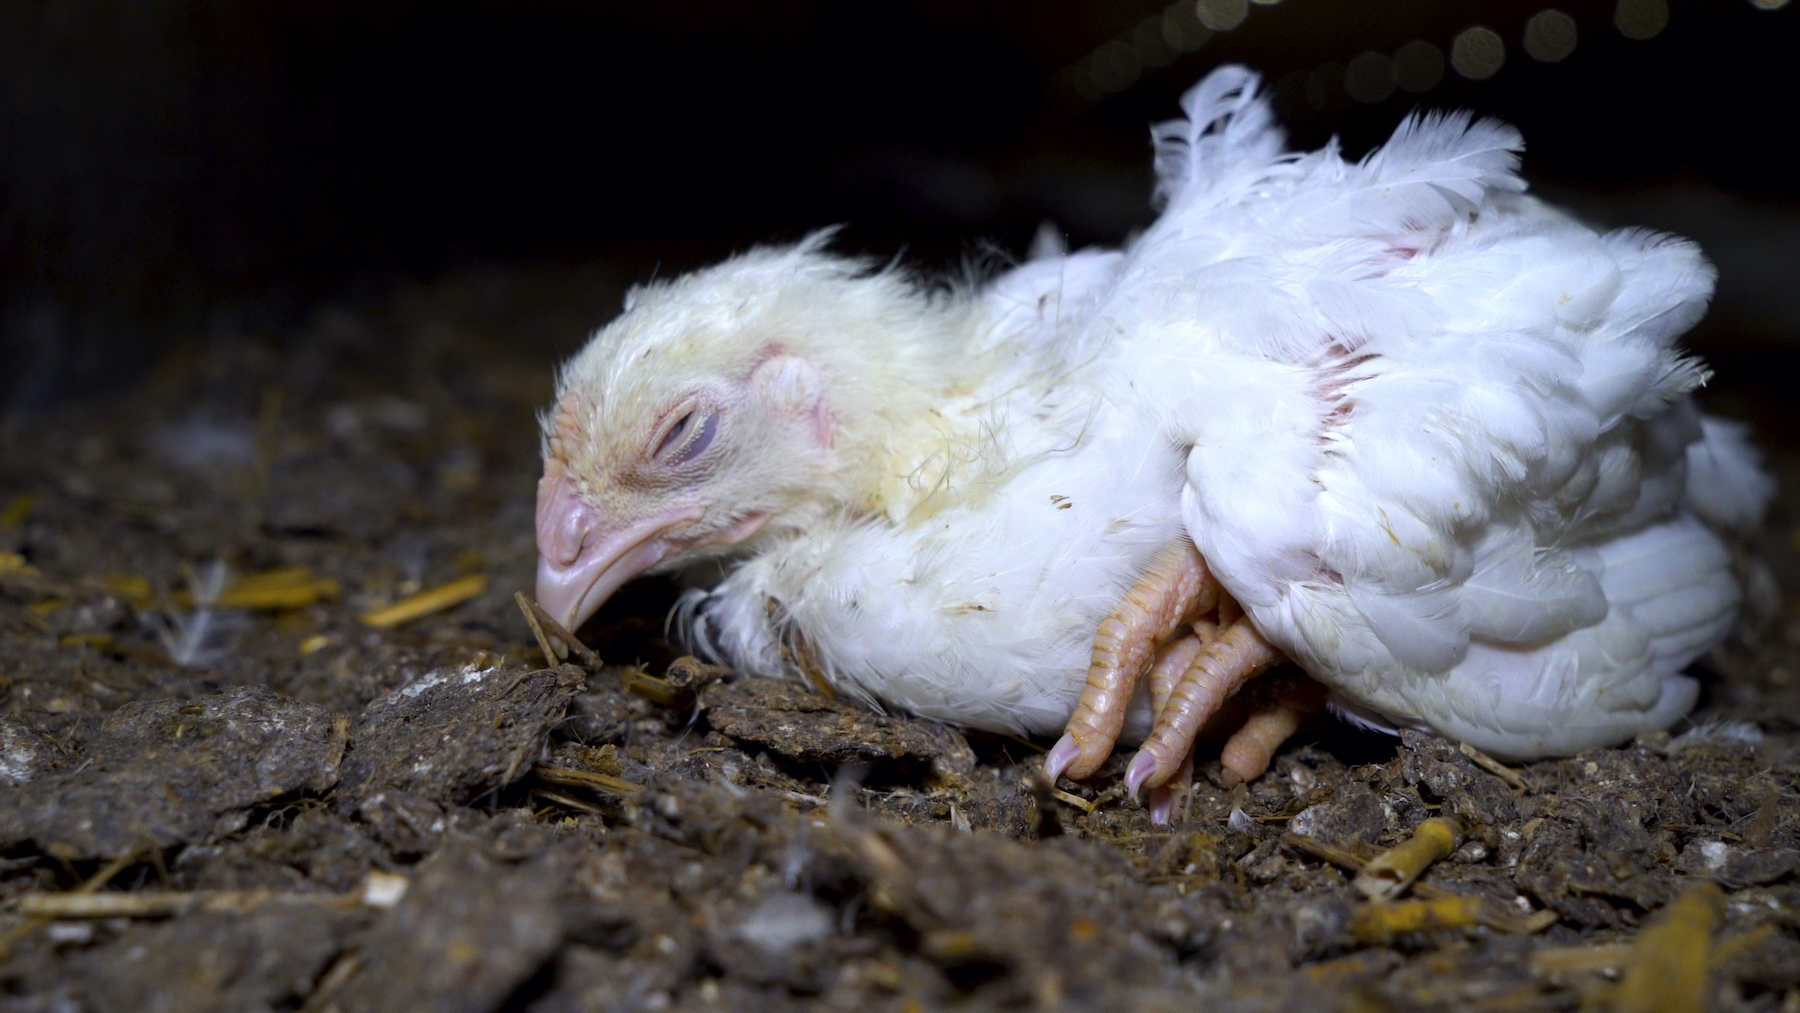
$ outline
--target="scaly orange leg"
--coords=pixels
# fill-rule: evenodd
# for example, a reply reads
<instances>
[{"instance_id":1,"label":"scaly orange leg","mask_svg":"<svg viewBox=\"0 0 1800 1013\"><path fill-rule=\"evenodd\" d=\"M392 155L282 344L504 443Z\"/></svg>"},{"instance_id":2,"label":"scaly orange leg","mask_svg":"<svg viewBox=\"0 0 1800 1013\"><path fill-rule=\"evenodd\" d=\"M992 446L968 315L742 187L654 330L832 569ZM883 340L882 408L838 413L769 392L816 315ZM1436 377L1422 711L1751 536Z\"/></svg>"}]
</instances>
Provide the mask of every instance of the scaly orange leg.
<instances>
[{"instance_id":1,"label":"scaly orange leg","mask_svg":"<svg viewBox=\"0 0 1800 1013\"><path fill-rule=\"evenodd\" d=\"M1266 642L1246 617L1240 617L1200 651L1172 690L1167 704L1157 716L1152 732L1126 771L1127 794L1135 795L1141 786L1161 787L1175 774L1206 720L1245 682L1285 659L1281 653Z\"/></svg>"},{"instance_id":2,"label":"scaly orange leg","mask_svg":"<svg viewBox=\"0 0 1800 1013\"><path fill-rule=\"evenodd\" d=\"M1223 593L1192 544L1184 539L1162 548L1096 633L1087 681L1065 733L1045 758L1045 772L1052 780L1065 775L1078 780L1091 775L1113 751L1139 678L1147 677L1155 718L1152 734L1127 769L1127 787L1131 796L1147 784L1152 790L1148 805L1153 822L1165 824L1185 797L1191 781L1193 745L1202 727L1243 684L1285 659L1279 651L1265 641L1232 597ZM1253 712L1230 738L1221 757L1226 780L1251 780L1265 771L1276 748L1295 732L1304 717L1323 708L1325 688L1309 679L1299 685L1281 687L1270 704Z\"/></svg>"},{"instance_id":3,"label":"scaly orange leg","mask_svg":"<svg viewBox=\"0 0 1800 1013\"><path fill-rule=\"evenodd\" d=\"M1160 550L1117 608L1101 624L1094 641L1086 684L1064 735L1045 758L1045 771L1052 783L1063 774L1078 779L1090 776L1110 755L1121 729L1138 680L1150 664L1157 647L1184 622L1215 608L1220 591L1192 542L1182 539Z\"/></svg>"}]
</instances>

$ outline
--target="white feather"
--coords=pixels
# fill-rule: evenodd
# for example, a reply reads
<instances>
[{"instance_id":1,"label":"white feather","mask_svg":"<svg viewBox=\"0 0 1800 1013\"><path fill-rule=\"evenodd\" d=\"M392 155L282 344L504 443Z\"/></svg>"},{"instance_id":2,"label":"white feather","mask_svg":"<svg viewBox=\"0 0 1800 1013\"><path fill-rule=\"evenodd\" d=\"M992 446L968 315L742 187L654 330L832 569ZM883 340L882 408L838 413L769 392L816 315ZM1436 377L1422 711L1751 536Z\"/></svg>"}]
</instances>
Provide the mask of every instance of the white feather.
<instances>
[{"instance_id":1,"label":"white feather","mask_svg":"<svg viewBox=\"0 0 1800 1013\"><path fill-rule=\"evenodd\" d=\"M1333 689L1334 707L1375 725L1425 727L1509 758L1571 752L1672 723L1692 705L1696 687L1680 670L1726 634L1741 595L1715 529L1755 524L1772 491L1741 428L1699 417L1688 395L1706 374L1673 343L1704 312L1714 274L1691 243L1636 230L1601 235L1523 193L1514 130L1458 114L1409 117L1385 147L1351 165L1335 149L1288 155L1253 73L1227 66L1183 97L1184 118L1153 127L1159 220L1128 250L1043 254L950 306L884 283L831 325L929 320L936 329L908 374L884 365L879 341L860 332L842 339L902 399L884 416L846 407L855 439L884 447L875 509L840 500L765 538L715 587L683 599L676 625L697 646L752 672L784 671L801 644L828 677L852 692L915 712L987 728L1058 732L1074 707L1095 629L1158 546L1186 534L1267 638ZM880 398L883 386L861 379L853 397Z\"/></svg>"}]
</instances>

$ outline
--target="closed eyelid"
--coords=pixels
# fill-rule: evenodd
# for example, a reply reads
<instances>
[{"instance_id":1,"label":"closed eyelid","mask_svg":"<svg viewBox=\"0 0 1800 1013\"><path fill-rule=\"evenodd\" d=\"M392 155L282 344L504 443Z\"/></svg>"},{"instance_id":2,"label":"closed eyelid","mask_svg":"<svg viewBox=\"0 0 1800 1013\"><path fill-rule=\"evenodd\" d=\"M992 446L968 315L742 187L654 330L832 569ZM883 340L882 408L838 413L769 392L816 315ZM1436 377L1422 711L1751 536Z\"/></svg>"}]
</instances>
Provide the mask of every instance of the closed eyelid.
<instances>
[{"instance_id":1,"label":"closed eyelid","mask_svg":"<svg viewBox=\"0 0 1800 1013\"><path fill-rule=\"evenodd\" d=\"M674 448L678 446L687 439L691 428L691 423L697 411L696 409L684 412L667 431L657 445L652 456L660 458Z\"/></svg>"},{"instance_id":2,"label":"closed eyelid","mask_svg":"<svg viewBox=\"0 0 1800 1013\"><path fill-rule=\"evenodd\" d=\"M717 412L697 406L681 414L659 442L651 457L665 467L678 467L691 462L705 452L715 437L718 425Z\"/></svg>"},{"instance_id":3,"label":"closed eyelid","mask_svg":"<svg viewBox=\"0 0 1800 1013\"><path fill-rule=\"evenodd\" d=\"M717 432L718 420L717 413L705 412L696 433L691 423L685 429L694 434L689 437L685 446L671 464L677 466L688 463L700 456L709 447Z\"/></svg>"}]
</instances>

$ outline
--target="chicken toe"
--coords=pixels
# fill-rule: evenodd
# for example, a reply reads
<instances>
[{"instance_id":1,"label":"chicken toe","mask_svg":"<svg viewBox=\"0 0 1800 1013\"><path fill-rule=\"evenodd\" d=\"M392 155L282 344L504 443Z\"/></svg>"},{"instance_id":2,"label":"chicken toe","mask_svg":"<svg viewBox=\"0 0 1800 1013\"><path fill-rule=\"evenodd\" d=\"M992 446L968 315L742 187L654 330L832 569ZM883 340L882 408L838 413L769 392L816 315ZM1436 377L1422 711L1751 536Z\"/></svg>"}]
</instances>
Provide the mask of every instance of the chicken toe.
<instances>
[{"instance_id":1,"label":"chicken toe","mask_svg":"<svg viewBox=\"0 0 1800 1013\"><path fill-rule=\"evenodd\" d=\"M1227 742L1221 754L1222 778L1227 788L1255 779L1267 770L1277 748L1297 731L1305 719L1324 710L1328 691L1324 685L1304 676L1289 680L1278 676L1270 676L1282 681L1272 702L1251 714Z\"/></svg>"},{"instance_id":2,"label":"chicken toe","mask_svg":"<svg viewBox=\"0 0 1800 1013\"><path fill-rule=\"evenodd\" d=\"M1121 730L1138 680L1151 664L1155 650L1187 621L1215 608L1220 591L1195 547L1184 539L1161 548L1115 610L1101 623L1094 640L1087 681L1064 735L1045 759L1045 771L1052 781L1065 774L1078 779L1091 775L1109 756Z\"/></svg>"},{"instance_id":3,"label":"chicken toe","mask_svg":"<svg viewBox=\"0 0 1800 1013\"><path fill-rule=\"evenodd\" d=\"M1151 734L1127 769L1126 784L1128 794L1135 796L1140 786L1160 787L1170 780L1190 753L1203 724L1247 681L1283 660L1282 653L1267 643L1246 618L1239 618L1197 654L1170 692L1169 700L1157 715Z\"/></svg>"},{"instance_id":4,"label":"chicken toe","mask_svg":"<svg viewBox=\"0 0 1800 1013\"><path fill-rule=\"evenodd\" d=\"M1217 636L1218 630L1215 624L1204 620L1195 620L1188 634L1169 642L1159 649L1147 675L1153 710L1158 714L1163 710L1175 685L1205 645ZM1184 820L1192 782L1193 757L1191 748L1175 776L1163 786L1153 789L1148 804L1152 822L1161 825Z\"/></svg>"}]
</instances>

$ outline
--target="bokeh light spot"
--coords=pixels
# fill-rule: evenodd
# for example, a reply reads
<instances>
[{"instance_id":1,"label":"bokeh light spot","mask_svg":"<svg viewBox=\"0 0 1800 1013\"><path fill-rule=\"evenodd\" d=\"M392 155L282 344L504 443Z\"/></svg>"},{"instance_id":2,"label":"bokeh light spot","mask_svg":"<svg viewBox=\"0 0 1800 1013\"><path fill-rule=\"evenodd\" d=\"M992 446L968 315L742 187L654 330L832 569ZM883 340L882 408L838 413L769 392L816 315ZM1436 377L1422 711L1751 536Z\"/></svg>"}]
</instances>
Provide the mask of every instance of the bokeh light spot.
<instances>
[{"instance_id":1,"label":"bokeh light spot","mask_svg":"<svg viewBox=\"0 0 1800 1013\"><path fill-rule=\"evenodd\" d=\"M1093 79L1091 64L1086 60L1064 71L1064 85L1079 103L1092 103L1100 101L1105 94Z\"/></svg>"},{"instance_id":2,"label":"bokeh light spot","mask_svg":"<svg viewBox=\"0 0 1800 1013\"><path fill-rule=\"evenodd\" d=\"M1578 41L1577 24L1571 16L1559 10L1547 9L1533 16L1526 24L1523 40L1523 47L1530 56L1542 62L1558 62L1568 57L1575 49Z\"/></svg>"},{"instance_id":3,"label":"bokeh light spot","mask_svg":"<svg viewBox=\"0 0 1800 1013\"><path fill-rule=\"evenodd\" d=\"M1308 75L1306 90L1306 98L1309 105L1318 110L1329 112L1340 110L1349 105L1349 96L1345 89L1346 69L1342 63L1328 62L1321 65Z\"/></svg>"},{"instance_id":4,"label":"bokeh light spot","mask_svg":"<svg viewBox=\"0 0 1800 1013\"><path fill-rule=\"evenodd\" d=\"M1614 23L1621 33L1628 38L1641 41L1656 37L1668 26L1670 11L1666 0L1619 0L1614 12Z\"/></svg>"},{"instance_id":5,"label":"bokeh light spot","mask_svg":"<svg viewBox=\"0 0 1800 1013\"><path fill-rule=\"evenodd\" d=\"M1214 31L1228 31L1240 25L1248 13L1248 0L1196 0L1195 8L1198 18L1205 27Z\"/></svg>"},{"instance_id":6,"label":"bokeh light spot","mask_svg":"<svg viewBox=\"0 0 1800 1013\"><path fill-rule=\"evenodd\" d=\"M1401 46L1394 57L1396 81L1400 88L1413 93L1426 92L1437 86L1442 80L1445 69L1445 60L1442 52L1436 45L1420 40L1414 40Z\"/></svg>"},{"instance_id":7,"label":"bokeh light spot","mask_svg":"<svg viewBox=\"0 0 1800 1013\"><path fill-rule=\"evenodd\" d=\"M1750 0L1752 6L1762 10L1776 10L1786 6L1789 0Z\"/></svg>"},{"instance_id":8,"label":"bokeh light spot","mask_svg":"<svg viewBox=\"0 0 1800 1013\"><path fill-rule=\"evenodd\" d=\"M1502 68L1505 58L1505 47L1502 38L1494 31L1482 26L1473 26L1458 34L1453 41L1450 62L1460 75L1472 80L1484 80L1493 76Z\"/></svg>"},{"instance_id":9,"label":"bokeh light spot","mask_svg":"<svg viewBox=\"0 0 1800 1013\"><path fill-rule=\"evenodd\" d=\"M1162 33L1165 41L1176 50L1185 52L1200 49L1211 39L1212 32L1200 22L1194 2L1183 0L1169 8L1162 17Z\"/></svg>"},{"instance_id":10,"label":"bokeh light spot","mask_svg":"<svg viewBox=\"0 0 1800 1013\"><path fill-rule=\"evenodd\" d=\"M1394 92L1396 83L1394 64L1386 55L1366 50L1352 59L1346 68L1345 87L1350 97L1360 102L1377 103L1385 100Z\"/></svg>"},{"instance_id":11,"label":"bokeh light spot","mask_svg":"<svg viewBox=\"0 0 1800 1013\"><path fill-rule=\"evenodd\" d=\"M1132 32L1131 47L1146 68L1156 68L1165 66L1174 60L1179 54L1164 38L1162 30L1162 18L1158 15L1143 20Z\"/></svg>"},{"instance_id":12,"label":"bokeh light spot","mask_svg":"<svg viewBox=\"0 0 1800 1013\"><path fill-rule=\"evenodd\" d=\"M1100 46L1090 57L1090 71L1093 81L1103 92L1117 93L1131 86L1139 78L1141 66L1136 53L1128 46L1117 40L1112 40Z\"/></svg>"}]
</instances>

